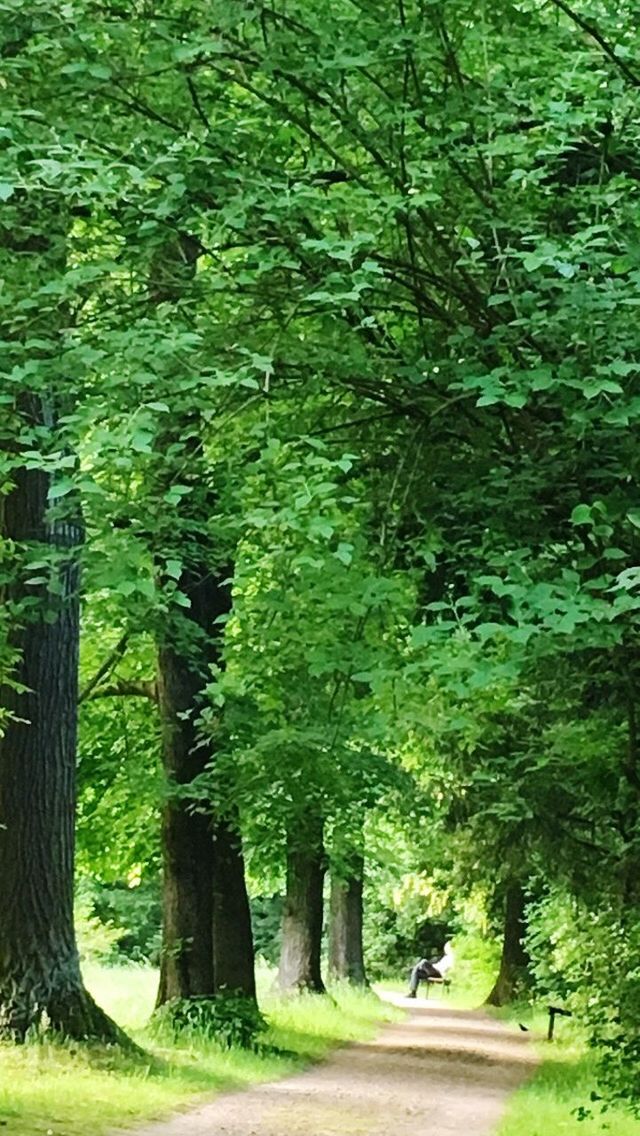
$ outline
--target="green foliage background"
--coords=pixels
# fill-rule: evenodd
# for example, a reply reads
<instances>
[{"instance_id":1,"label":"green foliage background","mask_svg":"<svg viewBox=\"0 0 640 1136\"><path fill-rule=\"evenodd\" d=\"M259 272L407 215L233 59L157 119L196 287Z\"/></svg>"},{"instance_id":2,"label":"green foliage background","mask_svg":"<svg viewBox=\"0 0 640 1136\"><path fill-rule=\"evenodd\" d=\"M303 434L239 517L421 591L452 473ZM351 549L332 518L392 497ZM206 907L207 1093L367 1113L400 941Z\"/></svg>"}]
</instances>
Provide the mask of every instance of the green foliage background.
<instances>
[{"instance_id":1,"label":"green foliage background","mask_svg":"<svg viewBox=\"0 0 640 1136\"><path fill-rule=\"evenodd\" d=\"M372 972L401 967L450 931L496 933L505 889L515 880L528 892L532 970L540 991L569 998L590 1031L611 1093L633 1098L639 1069L635 942L640 904L637 722L640 499L638 489L640 243L638 225L640 65L634 5L603 0L502 0L498 3L350 0L143 5L8 0L2 5L0 143L0 311L4 364L0 394L0 495L8 493L21 467L47 471L51 518L80 501L85 524L79 831L79 873L94 880L93 912L127 932L119 948L146 958L154 954L162 781L154 690L154 643L167 625L185 650L192 649L182 573L207 550L211 571L232 581L232 613L219 627L223 665L213 671L199 729L215 742L216 762L188 791L196 807L239 812L255 896L281 891L286 826L313 806L325 819L328 857L336 870L354 848L367 847L368 949ZM12 630L30 617L42 581L55 581L55 553L0 538L0 589L20 575L35 593L0 613L0 679L12 681ZM34 427L22 409L27 395L55 405L55 424ZM272 907L256 899L266 952L273 954Z\"/></svg>"}]
</instances>

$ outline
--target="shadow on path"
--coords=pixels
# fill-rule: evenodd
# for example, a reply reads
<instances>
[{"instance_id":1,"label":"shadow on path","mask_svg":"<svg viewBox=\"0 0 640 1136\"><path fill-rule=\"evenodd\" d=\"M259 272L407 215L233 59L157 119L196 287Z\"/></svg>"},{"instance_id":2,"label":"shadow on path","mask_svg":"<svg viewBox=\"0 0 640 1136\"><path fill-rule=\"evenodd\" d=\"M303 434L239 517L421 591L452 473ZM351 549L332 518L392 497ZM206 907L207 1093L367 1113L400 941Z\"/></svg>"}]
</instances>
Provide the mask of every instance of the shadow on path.
<instances>
[{"instance_id":1,"label":"shadow on path","mask_svg":"<svg viewBox=\"0 0 640 1136\"><path fill-rule=\"evenodd\" d=\"M363 1043L336 1051L326 1062L303 1073L243 1092L222 1095L211 1103L162 1123L155 1123L136 1130L136 1136L390 1136L490 1136L500 1117L507 1098L530 1074L535 1060L527 1038L480 1013L450 1009L431 1000L427 1005L389 996L389 1000L408 1009L406 1020L385 1028L373 1043Z\"/></svg>"}]
</instances>

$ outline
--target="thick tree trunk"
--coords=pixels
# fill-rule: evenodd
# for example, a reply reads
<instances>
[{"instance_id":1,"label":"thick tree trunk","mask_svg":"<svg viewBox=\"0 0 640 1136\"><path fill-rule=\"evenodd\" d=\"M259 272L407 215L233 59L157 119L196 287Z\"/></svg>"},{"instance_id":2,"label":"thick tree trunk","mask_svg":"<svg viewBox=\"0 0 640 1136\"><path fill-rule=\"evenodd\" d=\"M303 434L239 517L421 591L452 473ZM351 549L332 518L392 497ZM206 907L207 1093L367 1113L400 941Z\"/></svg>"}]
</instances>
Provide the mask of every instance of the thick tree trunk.
<instances>
[{"instance_id":1,"label":"thick tree trunk","mask_svg":"<svg viewBox=\"0 0 640 1136\"><path fill-rule=\"evenodd\" d=\"M507 888L505 900L505 921L503 947L499 972L495 983L485 1002L490 1005L501 1006L510 1003L527 980L528 956L523 945L523 939L526 929L524 917L525 897L521 886L517 883L511 883Z\"/></svg>"},{"instance_id":2,"label":"thick tree trunk","mask_svg":"<svg viewBox=\"0 0 640 1136\"><path fill-rule=\"evenodd\" d=\"M79 629L78 558L81 530L75 523L46 524L49 477L37 470L17 469L14 488L4 502L0 516L1 535L23 546L36 541L64 558L52 572L54 586L27 587L18 579L10 591L21 625L12 640L20 658L14 676L18 686L2 689L2 707L10 716L0 740L0 1034L21 1041L29 1029L47 1025L74 1038L95 1037L111 1041L123 1038L115 1025L100 1011L82 985L73 924L75 777ZM31 422L43 423L39 399L28 400ZM30 607L18 609L25 599Z\"/></svg>"},{"instance_id":3,"label":"thick tree trunk","mask_svg":"<svg viewBox=\"0 0 640 1136\"><path fill-rule=\"evenodd\" d=\"M328 966L330 976L336 979L349 981L355 985L368 986L365 970L363 946L363 888L364 858L360 855L351 857L349 877L343 878L333 871L331 879L330 918Z\"/></svg>"},{"instance_id":4,"label":"thick tree trunk","mask_svg":"<svg viewBox=\"0 0 640 1136\"><path fill-rule=\"evenodd\" d=\"M221 988L236 990L251 998L255 997L252 933L240 837L232 826L213 819L208 805L189 796L187 786L205 771L215 755L209 740L199 735L198 720L211 664L217 660L216 618L229 610L229 591L208 567L184 572L180 584L192 605L167 625L158 653L158 689L163 728L163 756L169 791L163 815L163 947L157 1005L172 999L214 994Z\"/></svg>"},{"instance_id":5,"label":"thick tree trunk","mask_svg":"<svg viewBox=\"0 0 640 1136\"><path fill-rule=\"evenodd\" d=\"M256 998L254 954L250 907L246 886L242 844L237 824L219 820L214 822L213 959L214 977L216 993L229 992L238 992L247 997Z\"/></svg>"},{"instance_id":6,"label":"thick tree trunk","mask_svg":"<svg viewBox=\"0 0 640 1136\"><path fill-rule=\"evenodd\" d=\"M282 942L278 980L281 990L288 992L326 992L321 975L321 946L323 922L323 887L325 868L322 821L316 816L308 815L292 827L288 835L286 893L282 929Z\"/></svg>"}]
</instances>

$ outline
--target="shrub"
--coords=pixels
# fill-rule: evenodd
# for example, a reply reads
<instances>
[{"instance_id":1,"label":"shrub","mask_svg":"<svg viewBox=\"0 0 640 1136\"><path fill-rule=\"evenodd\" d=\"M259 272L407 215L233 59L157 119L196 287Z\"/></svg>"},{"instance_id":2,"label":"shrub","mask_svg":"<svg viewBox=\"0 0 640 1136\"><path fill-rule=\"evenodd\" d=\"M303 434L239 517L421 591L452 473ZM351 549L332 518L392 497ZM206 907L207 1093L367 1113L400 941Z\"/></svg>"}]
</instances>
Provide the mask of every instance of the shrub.
<instances>
[{"instance_id":1,"label":"shrub","mask_svg":"<svg viewBox=\"0 0 640 1136\"><path fill-rule=\"evenodd\" d=\"M258 1038L267 1028L267 1023L254 1001L241 995L231 994L223 994L213 997L200 996L186 999L172 999L156 1010L152 1019L152 1029L159 1033L170 1033L175 1040L193 1037L210 1039L225 1048L238 1047L255 1050L259 1047Z\"/></svg>"},{"instance_id":2,"label":"shrub","mask_svg":"<svg viewBox=\"0 0 640 1136\"><path fill-rule=\"evenodd\" d=\"M548 896L529 908L529 931L527 942L533 958L533 969L539 993L554 1001L559 1000L576 1015L596 1053L601 1087L608 1097L630 1105L640 1115L640 962L640 912L637 907L603 898L599 910L594 910L585 903L550 888Z\"/></svg>"},{"instance_id":3,"label":"shrub","mask_svg":"<svg viewBox=\"0 0 640 1136\"><path fill-rule=\"evenodd\" d=\"M114 963L118 956L118 942L123 932L121 928L108 921L104 921L96 915L90 887L82 881L77 889L74 908L74 918L79 952L82 962Z\"/></svg>"}]
</instances>

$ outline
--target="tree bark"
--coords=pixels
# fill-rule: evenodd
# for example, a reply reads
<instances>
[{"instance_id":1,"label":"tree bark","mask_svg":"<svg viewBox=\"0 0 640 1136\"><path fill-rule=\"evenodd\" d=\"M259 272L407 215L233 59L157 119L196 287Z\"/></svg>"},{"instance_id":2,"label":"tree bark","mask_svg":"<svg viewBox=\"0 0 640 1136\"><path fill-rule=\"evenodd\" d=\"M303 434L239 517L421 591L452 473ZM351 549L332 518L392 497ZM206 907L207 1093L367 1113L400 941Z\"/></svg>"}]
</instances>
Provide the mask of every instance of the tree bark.
<instances>
[{"instance_id":1,"label":"tree bark","mask_svg":"<svg viewBox=\"0 0 640 1136\"><path fill-rule=\"evenodd\" d=\"M190 796L187 786L205 771L215 755L211 742L199 734L198 721L212 664L218 660L215 619L229 610L229 589L208 565L184 570L179 586L192 605L167 623L158 652L158 694L163 726L163 757L169 792L163 815L163 945L157 1005L172 999L214 994L221 988L236 990L249 997L255 997L252 933L240 836L231 824L212 819L209 805Z\"/></svg>"},{"instance_id":2,"label":"tree bark","mask_svg":"<svg viewBox=\"0 0 640 1136\"><path fill-rule=\"evenodd\" d=\"M23 578L14 580L10 595L20 623L11 640L20 660L13 676L18 685L4 686L0 702L9 716L0 743L0 1036L22 1041L29 1030L45 1025L74 1038L95 1037L114 1042L124 1036L92 1000L82 984L73 923L76 728L78 686L80 525L72 520L47 524L49 478L43 471L18 468L14 476L14 487L5 500L0 516L1 534L21 548L34 541L62 557L51 571L51 586L27 587ZM45 417L39 397L25 399L20 410L35 425L44 425Z\"/></svg>"},{"instance_id":3,"label":"tree bark","mask_svg":"<svg viewBox=\"0 0 640 1136\"><path fill-rule=\"evenodd\" d=\"M307 815L291 826L287 842L287 877L282 929L282 942L278 982L284 992L298 993L306 991L324 993L325 989L321 975L321 946L323 923L323 888L325 869L322 820L314 815Z\"/></svg>"},{"instance_id":4,"label":"tree bark","mask_svg":"<svg viewBox=\"0 0 640 1136\"><path fill-rule=\"evenodd\" d=\"M368 986L365 969L363 945L363 889L364 857L359 854L351 857L349 874L345 879L333 871L331 877L330 920L328 967L330 976L336 979L348 981L355 985Z\"/></svg>"},{"instance_id":5,"label":"tree bark","mask_svg":"<svg viewBox=\"0 0 640 1136\"><path fill-rule=\"evenodd\" d=\"M216 993L238 992L247 997L256 998L254 952L250 908L246 885L241 839L236 818L231 821L214 820L213 831L214 853L213 927L213 967Z\"/></svg>"},{"instance_id":6,"label":"tree bark","mask_svg":"<svg viewBox=\"0 0 640 1136\"><path fill-rule=\"evenodd\" d=\"M505 918L503 947L499 972L495 984L486 1000L486 1004L500 1006L510 1003L528 979L528 956L522 942L526 929L524 916L525 902L524 892L518 883L511 883L507 887L505 901Z\"/></svg>"},{"instance_id":7,"label":"tree bark","mask_svg":"<svg viewBox=\"0 0 640 1136\"><path fill-rule=\"evenodd\" d=\"M163 736L163 762L168 784L162 822L163 876L163 940L158 1005L175 998L214 994L212 927L213 923L213 853L210 818L205 814L193 811L194 801L178 793L204 771L209 755L204 746L198 744L194 719L202 680L191 663L169 645L170 635L158 651L158 690Z\"/></svg>"}]
</instances>

